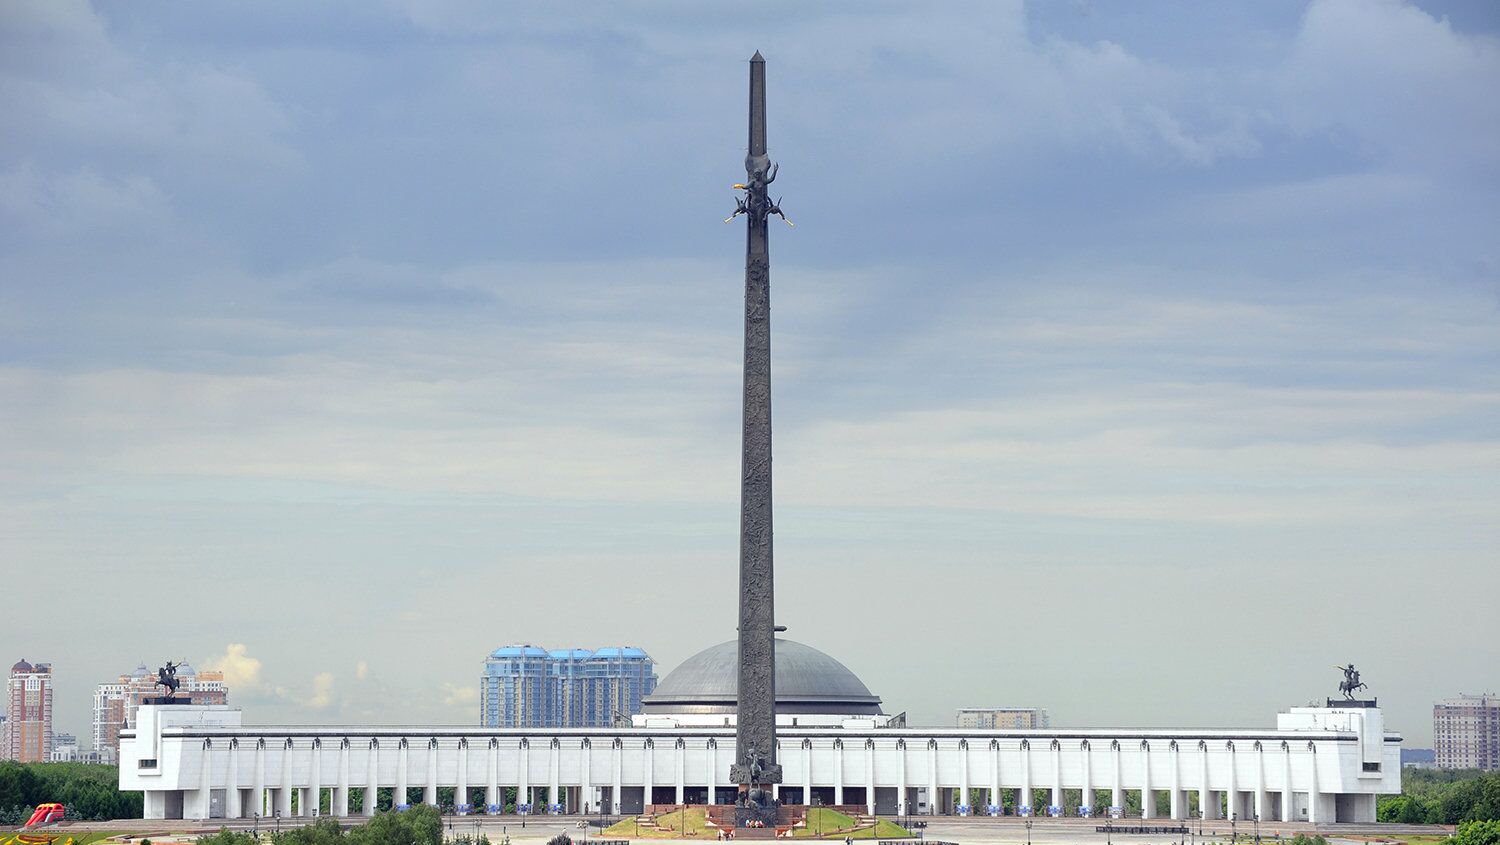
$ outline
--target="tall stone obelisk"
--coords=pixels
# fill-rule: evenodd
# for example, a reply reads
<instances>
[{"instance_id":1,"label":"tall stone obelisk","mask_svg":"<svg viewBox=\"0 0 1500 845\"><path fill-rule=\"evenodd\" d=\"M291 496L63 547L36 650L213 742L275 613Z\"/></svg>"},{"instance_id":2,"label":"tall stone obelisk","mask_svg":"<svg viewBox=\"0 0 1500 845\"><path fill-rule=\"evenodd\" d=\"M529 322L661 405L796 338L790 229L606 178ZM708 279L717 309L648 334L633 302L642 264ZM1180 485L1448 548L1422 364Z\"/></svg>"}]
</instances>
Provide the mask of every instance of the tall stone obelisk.
<instances>
[{"instance_id":1,"label":"tall stone obelisk","mask_svg":"<svg viewBox=\"0 0 1500 845\"><path fill-rule=\"evenodd\" d=\"M747 216L743 393L742 492L738 650L737 752L730 776L742 793L737 814L741 824L753 819L774 822L775 805L766 786L781 782L782 770L776 762L772 499L772 465L768 215L782 213L766 192L776 173L766 149L765 63L758 51L750 61L748 154L745 160L747 179L734 216Z\"/></svg>"}]
</instances>

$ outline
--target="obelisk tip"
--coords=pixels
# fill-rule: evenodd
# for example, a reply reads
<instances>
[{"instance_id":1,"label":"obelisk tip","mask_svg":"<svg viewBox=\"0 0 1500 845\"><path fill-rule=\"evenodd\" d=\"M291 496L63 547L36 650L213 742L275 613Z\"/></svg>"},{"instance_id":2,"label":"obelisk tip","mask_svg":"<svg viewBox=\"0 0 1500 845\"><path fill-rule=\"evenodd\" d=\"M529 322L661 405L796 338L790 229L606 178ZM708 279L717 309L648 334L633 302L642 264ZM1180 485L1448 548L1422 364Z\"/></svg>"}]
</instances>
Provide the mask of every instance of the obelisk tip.
<instances>
[{"instance_id":1,"label":"obelisk tip","mask_svg":"<svg viewBox=\"0 0 1500 845\"><path fill-rule=\"evenodd\" d=\"M752 62L757 62L764 63L764 59L760 52L757 50L750 60Z\"/></svg>"}]
</instances>

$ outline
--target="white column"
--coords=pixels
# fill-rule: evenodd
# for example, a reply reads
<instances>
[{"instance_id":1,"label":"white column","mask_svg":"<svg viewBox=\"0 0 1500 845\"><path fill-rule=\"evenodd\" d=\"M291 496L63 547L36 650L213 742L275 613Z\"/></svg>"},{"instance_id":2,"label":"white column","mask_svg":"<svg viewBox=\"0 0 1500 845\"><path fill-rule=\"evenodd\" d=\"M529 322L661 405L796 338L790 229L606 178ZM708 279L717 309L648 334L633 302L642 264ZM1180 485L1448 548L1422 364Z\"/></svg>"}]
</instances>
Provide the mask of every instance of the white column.
<instances>
[{"instance_id":1,"label":"white column","mask_svg":"<svg viewBox=\"0 0 1500 845\"><path fill-rule=\"evenodd\" d=\"M1283 742L1283 771L1281 795L1281 816L1280 821L1292 821L1293 809L1292 792L1291 769L1290 759L1291 753L1289 744Z\"/></svg>"},{"instance_id":2,"label":"white column","mask_svg":"<svg viewBox=\"0 0 1500 845\"><path fill-rule=\"evenodd\" d=\"M1124 800L1124 793L1122 781L1122 750L1117 740L1111 743L1113 775L1112 779L1111 806L1120 808L1123 814Z\"/></svg>"},{"instance_id":3,"label":"white column","mask_svg":"<svg viewBox=\"0 0 1500 845\"><path fill-rule=\"evenodd\" d=\"M554 737L549 744L549 774L548 797L549 813L551 808L561 803L559 799L560 792L559 785L559 767L560 741Z\"/></svg>"},{"instance_id":4,"label":"white column","mask_svg":"<svg viewBox=\"0 0 1500 845\"><path fill-rule=\"evenodd\" d=\"M623 752L622 743L616 739L611 745L612 763L612 790L611 801L613 805L613 812L619 815L623 810L622 785Z\"/></svg>"},{"instance_id":5,"label":"white column","mask_svg":"<svg viewBox=\"0 0 1500 845\"><path fill-rule=\"evenodd\" d=\"M842 740L835 740L833 747L833 780L834 794L833 803L837 806L842 806L844 802L843 793L843 745Z\"/></svg>"},{"instance_id":6,"label":"white column","mask_svg":"<svg viewBox=\"0 0 1500 845\"><path fill-rule=\"evenodd\" d=\"M1060 742L1054 739L1051 744L1052 757L1053 781L1051 796L1051 805L1061 808L1063 804L1063 793L1061 773L1061 763Z\"/></svg>"},{"instance_id":7,"label":"white column","mask_svg":"<svg viewBox=\"0 0 1500 845\"><path fill-rule=\"evenodd\" d=\"M969 753L967 740L961 740L959 744L960 784L960 798L958 804L962 806L970 805L969 760Z\"/></svg>"},{"instance_id":8,"label":"white column","mask_svg":"<svg viewBox=\"0 0 1500 845\"><path fill-rule=\"evenodd\" d=\"M230 740L226 778L226 805L225 814L227 818L235 819L244 817L241 793L238 778L239 774L238 751L239 742L237 738Z\"/></svg>"},{"instance_id":9,"label":"white column","mask_svg":"<svg viewBox=\"0 0 1500 845\"><path fill-rule=\"evenodd\" d=\"M332 814L337 817L345 817L349 816L350 750L349 741L347 737L340 740L338 763L338 780L332 795L330 809Z\"/></svg>"},{"instance_id":10,"label":"white column","mask_svg":"<svg viewBox=\"0 0 1500 845\"><path fill-rule=\"evenodd\" d=\"M199 786L198 791L198 798L199 806L197 818L205 820L209 819L211 815L210 809L212 792L211 783L211 762L212 752L210 742L205 740L201 749Z\"/></svg>"},{"instance_id":11,"label":"white column","mask_svg":"<svg viewBox=\"0 0 1500 845\"><path fill-rule=\"evenodd\" d=\"M1082 777L1081 800L1083 806L1087 808L1091 816L1094 803L1094 791L1092 786L1091 769L1091 745L1085 741L1080 744L1080 752L1082 756Z\"/></svg>"},{"instance_id":12,"label":"white column","mask_svg":"<svg viewBox=\"0 0 1500 845\"><path fill-rule=\"evenodd\" d=\"M866 799L868 815L875 816L875 787L874 764L875 750L873 740L867 740L865 745Z\"/></svg>"},{"instance_id":13,"label":"white column","mask_svg":"<svg viewBox=\"0 0 1500 845\"><path fill-rule=\"evenodd\" d=\"M266 775L265 744L263 739L259 739L256 743L250 813L250 817L265 816L265 793Z\"/></svg>"},{"instance_id":14,"label":"white column","mask_svg":"<svg viewBox=\"0 0 1500 845\"><path fill-rule=\"evenodd\" d=\"M393 797L393 807L407 804L408 778L409 740L403 737L399 740L397 759L397 776L396 785Z\"/></svg>"},{"instance_id":15,"label":"white column","mask_svg":"<svg viewBox=\"0 0 1500 845\"><path fill-rule=\"evenodd\" d=\"M1256 759L1256 790L1254 800L1254 810L1256 818L1262 821L1268 820L1267 811L1268 798L1265 784L1264 755L1263 745L1258 741L1255 745Z\"/></svg>"},{"instance_id":16,"label":"white column","mask_svg":"<svg viewBox=\"0 0 1500 845\"><path fill-rule=\"evenodd\" d=\"M529 779L529 741L524 739L520 742L519 753L520 757L517 796L517 805L531 803Z\"/></svg>"},{"instance_id":17,"label":"white column","mask_svg":"<svg viewBox=\"0 0 1500 845\"><path fill-rule=\"evenodd\" d=\"M307 796L303 801L300 810L300 815L308 817L316 817L320 814L321 772L321 739L315 738L312 742L309 786L306 791Z\"/></svg>"},{"instance_id":18,"label":"white column","mask_svg":"<svg viewBox=\"0 0 1500 845\"><path fill-rule=\"evenodd\" d=\"M470 804L468 782L468 744L466 738L460 738L457 753L457 766L455 796L455 813L459 805Z\"/></svg>"},{"instance_id":19,"label":"white column","mask_svg":"<svg viewBox=\"0 0 1500 845\"><path fill-rule=\"evenodd\" d=\"M684 804L685 778L685 743L680 737L674 744L674 778L675 798L674 803L680 805Z\"/></svg>"},{"instance_id":20,"label":"white column","mask_svg":"<svg viewBox=\"0 0 1500 845\"><path fill-rule=\"evenodd\" d=\"M715 740L709 740L706 749L708 761L707 803L711 806L716 803L717 781L717 744Z\"/></svg>"},{"instance_id":21,"label":"white column","mask_svg":"<svg viewBox=\"0 0 1500 845\"><path fill-rule=\"evenodd\" d=\"M990 776L990 783L988 801L988 805L996 806L1000 804L1000 788L999 746L997 741L992 740L990 746L990 758L989 762Z\"/></svg>"},{"instance_id":22,"label":"white column","mask_svg":"<svg viewBox=\"0 0 1500 845\"><path fill-rule=\"evenodd\" d=\"M1310 777L1308 795L1308 822L1315 824L1322 823L1323 821L1320 805L1320 792L1318 780L1318 771L1315 747L1310 741L1308 747L1309 767Z\"/></svg>"},{"instance_id":23,"label":"white column","mask_svg":"<svg viewBox=\"0 0 1500 845\"><path fill-rule=\"evenodd\" d=\"M379 783L378 778L378 767L379 749L378 740L372 739L369 744L367 752L367 767L361 811L364 816L372 817L376 814Z\"/></svg>"},{"instance_id":24,"label":"white column","mask_svg":"<svg viewBox=\"0 0 1500 845\"><path fill-rule=\"evenodd\" d=\"M940 803L938 799L937 756L936 741L929 741L927 749L928 781L928 807L929 815L938 815Z\"/></svg>"},{"instance_id":25,"label":"white column","mask_svg":"<svg viewBox=\"0 0 1500 845\"><path fill-rule=\"evenodd\" d=\"M438 752L437 741L435 737L428 740L427 747L427 781L424 791L423 803L433 806L437 806L437 776Z\"/></svg>"},{"instance_id":26,"label":"white column","mask_svg":"<svg viewBox=\"0 0 1500 845\"><path fill-rule=\"evenodd\" d=\"M907 815L907 806L906 748L904 740L897 740L898 781L898 792L897 811L898 815Z\"/></svg>"},{"instance_id":27,"label":"white column","mask_svg":"<svg viewBox=\"0 0 1500 845\"><path fill-rule=\"evenodd\" d=\"M807 806L812 804L811 790L812 786L811 763L811 741L805 739L801 747L804 780L803 789L803 804Z\"/></svg>"},{"instance_id":28,"label":"white column","mask_svg":"<svg viewBox=\"0 0 1500 845\"><path fill-rule=\"evenodd\" d=\"M593 792L591 772L591 764L592 748L590 740L585 739L580 742L581 764L580 783L580 803L598 805ZM582 805L577 808L581 813L585 809ZM598 813L597 806L589 808Z\"/></svg>"},{"instance_id":29,"label":"white column","mask_svg":"<svg viewBox=\"0 0 1500 845\"><path fill-rule=\"evenodd\" d=\"M1185 818L1185 808L1183 804L1183 792L1181 784L1180 759L1180 746L1175 741L1169 745L1171 756L1171 779L1170 814L1172 819L1181 820Z\"/></svg>"},{"instance_id":30,"label":"white column","mask_svg":"<svg viewBox=\"0 0 1500 845\"><path fill-rule=\"evenodd\" d=\"M485 799L486 803L486 813L492 812L490 808L499 805L501 801L498 779L499 765L499 753L498 740L493 738L488 742L487 756L486 791Z\"/></svg>"},{"instance_id":31,"label":"white column","mask_svg":"<svg viewBox=\"0 0 1500 845\"><path fill-rule=\"evenodd\" d=\"M1210 794L1208 782L1208 768L1206 744L1200 743L1199 750L1200 771L1199 776L1199 793L1200 819L1216 819L1217 815L1214 808L1210 807Z\"/></svg>"},{"instance_id":32,"label":"white column","mask_svg":"<svg viewBox=\"0 0 1500 845\"><path fill-rule=\"evenodd\" d=\"M1225 804L1226 804L1227 818L1232 821L1239 819L1241 815L1238 803L1238 784L1236 768L1237 756L1233 744L1226 746L1229 753L1229 786Z\"/></svg>"},{"instance_id":33,"label":"white column","mask_svg":"<svg viewBox=\"0 0 1500 845\"><path fill-rule=\"evenodd\" d=\"M1034 814L1034 808L1032 807L1033 797L1031 771L1031 757L1029 741L1023 741L1020 754L1022 766L1021 781L1021 799L1017 806L1017 812L1021 814L1023 807L1027 808L1026 812Z\"/></svg>"},{"instance_id":34,"label":"white column","mask_svg":"<svg viewBox=\"0 0 1500 845\"><path fill-rule=\"evenodd\" d=\"M643 810L652 803L652 797L654 782L654 743L648 739L645 744L643 756Z\"/></svg>"},{"instance_id":35,"label":"white column","mask_svg":"<svg viewBox=\"0 0 1500 845\"><path fill-rule=\"evenodd\" d=\"M292 787L290 781L290 760L292 752L291 739L283 741L279 786L276 792L276 811L283 817L291 817L291 803Z\"/></svg>"},{"instance_id":36,"label":"white column","mask_svg":"<svg viewBox=\"0 0 1500 845\"><path fill-rule=\"evenodd\" d=\"M1151 787L1151 781L1150 762L1151 758L1149 744L1143 742L1139 749L1142 756L1142 773L1143 771L1141 794L1142 818L1147 819L1155 818L1155 802Z\"/></svg>"}]
</instances>

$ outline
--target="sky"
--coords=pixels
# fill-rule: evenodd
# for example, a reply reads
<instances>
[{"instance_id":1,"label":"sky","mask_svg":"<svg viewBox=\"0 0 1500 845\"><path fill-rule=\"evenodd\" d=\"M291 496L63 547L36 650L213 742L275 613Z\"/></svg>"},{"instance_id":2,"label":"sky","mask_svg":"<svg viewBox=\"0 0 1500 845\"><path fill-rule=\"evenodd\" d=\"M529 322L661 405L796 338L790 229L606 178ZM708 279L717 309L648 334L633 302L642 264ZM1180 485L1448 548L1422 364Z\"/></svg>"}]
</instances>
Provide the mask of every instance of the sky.
<instances>
[{"instance_id":1,"label":"sky","mask_svg":"<svg viewBox=\"0 0 1500 845\"><path fill-rule=\"evenodd\" d=\"M769 148L794 228L772 229L777 615L792 637L836 656L914 724L950 725L959 706L1044 706L1065 726L1270 727L1278 710L1337 694L1337 664L1355 663L1409 746L1430 745L1433 700L1500 687L1500 26L1494 3L1376 0L1291 2L805 3L121 2L0 1L0 657L54 662L57 729L88 736L92 687L146 661L223 668L249 723L477 723L481 660L500 644L645 647L666 671L735 633L743 224L723 225L743 170L747 59L757 48L768 58Z\"/></svg>"}]
</instances>

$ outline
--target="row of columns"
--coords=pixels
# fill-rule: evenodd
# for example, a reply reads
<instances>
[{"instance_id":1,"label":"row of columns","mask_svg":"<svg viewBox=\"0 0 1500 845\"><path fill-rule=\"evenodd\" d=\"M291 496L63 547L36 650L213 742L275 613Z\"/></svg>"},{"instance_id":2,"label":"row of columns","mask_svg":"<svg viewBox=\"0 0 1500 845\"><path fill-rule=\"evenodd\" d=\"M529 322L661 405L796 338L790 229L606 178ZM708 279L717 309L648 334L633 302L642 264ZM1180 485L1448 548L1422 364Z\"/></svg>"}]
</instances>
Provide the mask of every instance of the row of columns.
<instances>
[{"instance_id":1,"label":"row of columns","mask_svg":"<svg viewBox=\"0 0 1500 845\"><path fill-rule=\"evenodd\" d=\"M337 817L349 815L350 740L340 740L336 782L325 785L322 770L322 740L314 737L309 782L307 786L291 787L290 752L293 740L287 738L282 752L279 786L271 789L271 809L286 817L292 814L292 789L300 790L299 815L313 815L308 808L320 806L322 788L332 787L331 813ZM236 819L256 813L256 797L266 795L265 740L256 742L250 806L243 806L239 782L239 739L230 739L225 814ZM1208 752L1206 742L1199 742L1199 810L1203 818L1218 818L1219 791L1208 789ZM1178 743L1171 740L1170 817L1184 819L1187 812ZM1029 803L1033 795L1030 742L1023 739L1021 781L1015 805L1020 812L1037 812ZM1156 815L1149 743L1142 741L1142 818L1151 820ZM423 803L437 804L438 743L435 738L427 742ZM1269 819L1263 750L1257 741L1254 813L1264 820ZM403 738L398 742L394 804L404 803L408 788L409 743ZM897 739L897 813L909 814L905 739ZM487 761L486 805L499 804L498 740L490 740ZM203 741L199 788L202 813L207 814L211 795L212 743ZM552 738L549 749L547 794L549 806L558 806L560 740ZM1051 740L1051 804L1061 808L1064 788L1061 777L1061 742ZM1320 822L1316 745L1307 742L1311 771L1308 799L1309 821ZM1124 807L1120 743L1111 742L1112 778L1111 805ZM875 813L874 740L865 740L865 776L867 812ZM676 804L684 801L686 744L680 738L675 741L674 774ZM1001 788L999 743L990 742L989 803L997 806ZM1095 797L1089 741L1083 740L1082 802L1091 808ZM617 738L612 745L612 795L617 813L623 785L621 743ZM834 804L843 804L843 739L836 739L833 769ZM927 744L928 793L934 813L938 793L936 740ZM960 740L960 803L970 800L970 761L967 740ZM468 741L459 739L457 789L466 802L468 795ZM812 795L812 740L803 740L801 748L804 800ZM644 801L651 804L650 786L654 783L654 740L647 738L641 781L647 785ZM518 793L529 798L530 743L521 740ZM717 741L707 742L710 802L718 786ZM378 785L379 742L371 739L364 782ZM1230 766L1230 814L1242 818L1237 770ZM1282 789L1279 818L1286 821L1292 816L1292 789ZM1291 749L1282 742L1282 784L1291 784ZM360 812L368 816L376 812L376 788L366 788ZM580 782L592 787L591 754L583 753ZM1235 754L1232 740L1226 749Z\"/></svg>"}]
</instances>

